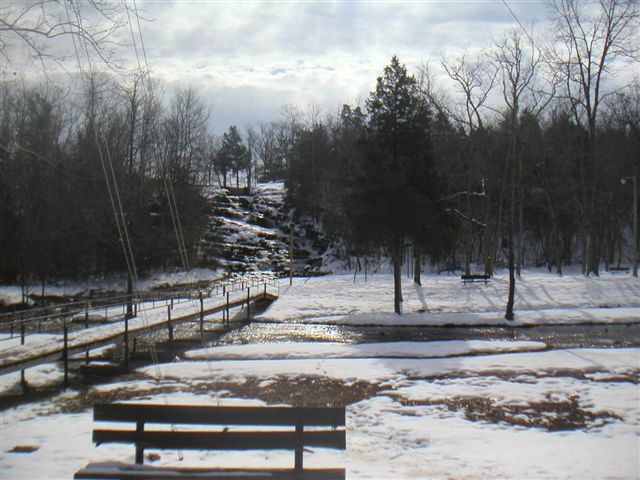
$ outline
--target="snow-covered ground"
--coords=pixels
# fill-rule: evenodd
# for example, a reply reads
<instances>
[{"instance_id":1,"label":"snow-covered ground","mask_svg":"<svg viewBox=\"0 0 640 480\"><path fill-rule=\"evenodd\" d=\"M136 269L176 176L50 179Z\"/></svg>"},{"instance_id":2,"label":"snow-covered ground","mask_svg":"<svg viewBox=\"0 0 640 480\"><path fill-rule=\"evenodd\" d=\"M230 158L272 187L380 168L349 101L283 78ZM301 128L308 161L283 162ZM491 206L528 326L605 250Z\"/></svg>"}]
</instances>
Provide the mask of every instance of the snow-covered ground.
<instances>
[{"instance_id":1,"label":"snow-covered ground","mask_svg":"<svg viewBox=\"0 0 640 480\"><path fill-rule=\"evenodd\" d=\"M222 277L222 273L204 268L198 268L187 272L160 272L151 274L137 283L136 288L142 290L167 285L172 285L202 281L213 281ZM47 284L45 288L45 295L62 296L74 296L94 290L113 291L126 291L126 278L108 280L94 280L83 283L61 282L54 284ZM22 299L22 288L18 285L0 285L0 303L8 304L20 303ZM27 293L39 295L43 292L40 284L33 284L26 287Z\"/></svg>"},{"instance_id":2,"label":"snow-covered ground","mask_svg":"<svg viewBox=\"0 0 640 480\"><path fill-rule=\"evenodd\" d=\"M0 478L65 479L91 461L134 461L133 446L105 445L96 448L91 442L92 403L118 400L219 405L259 404L347 404L347 454L316 450L305 453L305 466L345 466L348 479L640 479L640 348L548 350L539 342L458 340L443 342L395 342L359 345L286 343L216 347L188 353L192 360L149 366L109 384L93 386L81 391L68 390L42 402L28 403L1 411ZM260 318L266 321L354 324L501 324L507 292L506 277L501 273L488 285L461 285L458 276L425 275L422 289L415 289L410 280L404 280L404 316L392 314L392 283L389 275L382 274L367 278L341 275L294 280L293 288L282 282L279 299ZM640 322L640 281L627 275L592 278L527 271L518 283L515 324L614 322ZM154 465L293 466L292 452L245 453L185 452L181 462L177 452L162 452ZM58 366L44 366L28 370L27 377L35 384L61 376ZM0 391L6 391L19 381L19 373L0 377ZM17 447L32 447L32 453L11 452Z\"/></svg>"},{"instance_id":3,"label":"snow-covered ground","mask_svg":"<svg viewBox=\"0 0 640 480\"><path fill-rule=\"evenodd\" d=\"M598 278L579 275L566 275L562 277L544 272L527 270L516 284L515 321L507 322L504 318L508 289L508 278L506 272L498 272L489 284L462 284L459 276L430 274L422 276L422 287L416 286L411 279L403 278L403 317L393 314L393 280L390 274L369 275L366 281L363 275L343 274L294 279L293 286L289 287L287 281L283 281L279 300L259 318L266 321L346 324L359 325L516 325L590 323L623 323L640 321L640 280L634 277L605 274Z\"/></svg>"},{"instance_id":4,"label":"snow-covered ground","mask_svg":"<svg viewBox=\"0 0 640 480\"><path fill-rule=\"evenodd\" d=\"M262 404L265 393L276 383L294 386L299 378L314 379L304 387L311 398L322 395L327 382L338 382L347 391L368 384L373 390L354 398L347 407L347 455L320 450L305 453L306 466L346 466L348 478L390 479L491 478L530 479L555 478L596 479L616 478L635 479L640 475L640 426L637 379L640 357L640 349L582 349L440 358L379 358L331 359L331 347L318 357L296 360L249 360L255 356L254 346L234 347L236 357L242 358L242 348L246 348L246 360L191 361L153 366L141 370L145 377L94 387L94 398L108 399L124 393L134 401L221 405ZM132 446L105 445L95 448L91 443L92 418L90 409L69 407L89 393L68 391L44 402L19 406L3 412L0 478L67 478L90 461L133 461ZM162 452L154 465L193 465L292 466L292 452L245 453L185 452L181 463L176 452ZM430 348L429 343L406 346L427 356ZM255 384L255 395L233 393L251 383ZM11 453L16 446L36 448L32 453ZM451 353L458 353L461 345L453 341ZM498 342L499 352L506 347ZM447 355L443 345L440 354Z\"/></svg>"},{"instance_id":5,"label":"snow-covered ground","mask_svg":"<svg viewBox=\"0 0 640 480\"><path fill-rule=\"evenodd\" d=\"M435 341L424 344L413 342L393 342L347 345L332 343L265 343L253 345L237 345L203 349L186 352L185 357L192 360L198 359L212 360L249 359L265 359L274 360L316 358L432 358L507 351L511 352L546 349L546 345L540 342L522 341L518 342L509 341L467 340L465 341Z\"/></svg>"},{"instance_id":6,"label":"snow-covered ground","mask_svg":"<svg viewBox=\"0 0 640 480\"><path fill-rule=\"evenodd\" d=\"M18 335L11 337L4 333L0 339L0 362L3 366L26 360L38 355L42 356L62 349L64 340L63 335L27 335L23 346ZM124 321L116 321L108 324L96 326L92 328L74 331L68 334L68 345L70 349L122 334L124 327ZM153 306L154 302L142 302L138 316L129 320L128 328L131 334L153 326L164 325L167 319L167 309ZM230 291L228 297L219 293L203 299L203 309L207 310L224 307L228 298L231 303L241 302L248 297L244 290ZM173 319L189 316L197 316L200 311L200 302L196 300L184 300L174 304L171 315ZM258 296L262 294L262 288L254 288L251 296ZM162 306L163 302L155 302ZM269 292L274 287L269 287ZM0 386L0 392L4 391Z\"/></svg>"}]
</instances>

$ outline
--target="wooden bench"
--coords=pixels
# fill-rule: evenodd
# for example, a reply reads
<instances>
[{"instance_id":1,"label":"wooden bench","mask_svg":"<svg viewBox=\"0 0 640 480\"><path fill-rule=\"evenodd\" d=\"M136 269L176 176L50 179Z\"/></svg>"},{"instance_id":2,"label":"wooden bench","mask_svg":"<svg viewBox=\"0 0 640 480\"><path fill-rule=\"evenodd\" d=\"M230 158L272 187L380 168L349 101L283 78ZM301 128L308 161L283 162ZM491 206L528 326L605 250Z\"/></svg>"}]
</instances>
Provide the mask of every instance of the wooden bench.
<instances>
[{"instance_id":1,"label":"wooden bench","mask_svg":"<svg viewBox=\"0 0 640 480\"><path fill-rule=\"evenodd\" d=\"M251 479L345 479L345 469L303 469L303 452L306 446L346 450L345 407L337 408L256 407L233 407L113 403L94 406L94 421L127 422L136 425L126 430L94 429L93 440L97 445L108 443L135 444L135 464L113 463L91 463L74 475L76 479L114 478L118 479L167 478L197 478L246 480ZM294 450L294 469L214 468L155 467L143 465L145 449L205 450ZM217 426L206 430L179 430L179 425ZM145 429L145 424L164 424L162 429ZM247 427L272 427L268 429L247 430ZM304 427L315 427L309 431ZM234 430L235 425L242 428ZM169 431L167 425L173 426Z\"/></svg>"},{"instance_id":2,"label":"wooden bench","mask_svg":"<svg viewBox=\"0 0 640 480\"><path fill-rule=\"evenodd\" d=\"M484 282L486 286L490 280L490 276L486 274L473 274L467 275L463 274L462 276L461 274L461 280L465 286L467 283Z\"/></svg>"},{"instance_id":3,"label":"wooden bench","mask_svg":"<svg viewBox=\"0 0 640 480\"><path fill-rule=\"evenodd\" d=\"M612 274L620 274L629 273L629 267L617 266L609 266L608 271Z\"/></svg>"}]
</instances>

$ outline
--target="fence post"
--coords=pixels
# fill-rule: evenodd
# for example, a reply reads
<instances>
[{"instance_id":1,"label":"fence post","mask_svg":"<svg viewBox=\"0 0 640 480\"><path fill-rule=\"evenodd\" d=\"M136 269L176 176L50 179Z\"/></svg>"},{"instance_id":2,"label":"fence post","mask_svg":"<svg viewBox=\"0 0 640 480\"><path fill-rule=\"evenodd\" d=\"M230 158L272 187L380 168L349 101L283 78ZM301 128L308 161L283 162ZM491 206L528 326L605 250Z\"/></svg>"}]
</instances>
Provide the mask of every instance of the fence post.
<instances>
[{"instance_id":1,"label":"fence post","mask_svg":"<svg viewBox=\"0 0 640 480\"><path fill-rule=\"evenodd\" d=\"M227 292L226 295L226 324L227 328L230 324L229 307L229 292Z\"/></svg>"},{"instance_id":2,"label":"fence post","mask_svg":"<svg viewBox=\"0 0 640 480\"><path fill-rule=\"evenodd\" d=\"M89 302L85 302L85 329L89 329L89 317L88 312L89 306ZM90 362L90 351L87 347L85 354L85 365L88 365Z\"/></svg>"},{"instance_id":3,"label":"fence post","mask_svg":"<svg viewBox=\"0 0 640 480\"><path fill-rule=\"evenodd\" d=\"M200 309L200 334L203 335L204 323L204 318L203 299L202 293L203 292L199 291Z\"/></svg>"},{"instance_id":4,"label":"fence post","mask_svg":"<svg viewBox=\"0 0 640 480\"><path fill-rule=\"evenodd\" d=\"M125 316L124 325L125 330L124 331L124 366L126 371L130 370L129 369L129 349L128 326L128 316Z\"/></svg>"},{"instance_id":5,"label":"fence post","mask_svg":"<svg viewBox=\"0 0 640 480\"><path fill-rule=\"evenodd\" d=\"M247 287L247 321L250 320L250 287Z\"/></svg>"},{"instance_id":6,"label":"fence post","mask_svg":"<svg viewBox=\"0 0 640 480\"><path fill-rule=\"evenodd\" d=\"M173 330L171 324L171 308L168 304L167 307L167 314L168 318L167 322L168 330L169 340L173 340Z\"/></svg>"},{"instance_id":7,"label":"fence post","mask_svg":"<svg viewBox=\"0 0 640 480\"><path fill-rule=\"evenodd\" d=\"M25 344L25 332L24 321L20 321L21 342L21 346ZM25 369L21 369L21 386L24 393L26 387Z\"/></svg>"},{"instance_id":8,"label":"fence post","mask_svg":"<svg viewBox=\"0 0 640 480\"><path fill-rule=\"evenodd\" d=\"M64 336L63 345L63 352L64 374L64 385L67 389L69 385L68 378L68 328L66 324L66 320L63 320L63 332Z\"/></svg>"}]
</instances>

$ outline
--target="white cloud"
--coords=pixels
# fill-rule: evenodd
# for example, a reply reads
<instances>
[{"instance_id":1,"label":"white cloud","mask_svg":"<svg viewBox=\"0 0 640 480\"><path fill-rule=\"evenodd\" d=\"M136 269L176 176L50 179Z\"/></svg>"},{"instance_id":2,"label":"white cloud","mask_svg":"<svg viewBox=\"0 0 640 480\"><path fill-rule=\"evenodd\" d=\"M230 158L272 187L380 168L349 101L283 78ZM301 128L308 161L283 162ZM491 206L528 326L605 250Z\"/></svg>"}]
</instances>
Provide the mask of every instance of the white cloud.
<instances>
[{"instance_id":1,"label":"white cloud","mask_svg":"<svg viewBox=\"0 0 640 480\"><path fill-rule=\"evenodd\" d=\"M366 97L385 65L394 53L412 69L429 59L439 58L440 53L485 46L505 27L513 24L513 18L499 1L440 2L428 1L385 2L375 1L313 2L243 2L183 1L170 3L149 1L142 4L154 20L142 26L153 73L171 85L193 85L198 87L213 105L213 123L216 131L221 131L230 123L246 124L262 120L285 103L304 106L313 101L327 111L334 111L343 103ZM517 3L511 7L526 23L545 16L541 2Z\"/></svg>"},{"instance_id":2,"label":"white cloud","mask_svg":"<svg viewBox=\"0 0 640 480\"><path fill-rule=\"evenodd\" d=\"M504 28L517 25L502 1L332 1L268 2L248 1L241 2L182 0L176 1L138 0L137 4L146 20L141 22L147 56L153 75L165 83L168 95L174 87L194 86L212 107L212 126L219 133L233 122L240 126L277 117L282 104L296 104L303 107L314 101L325 111L336 111L341 104L365 98L394 53L415 73L417 66L428 60L437 62L440 54L453 55L465 49L479 50L490 46L492 37L498 37ZM511 1L507 2L522 24L545 20L547 12L542 1ZM130 68L135 65L135 56L131 45L126 51ZM70 52L69 70L74 70L73 46L69 44ZM122 40L131 40L128 29L121 32ZM31 65L28 72L35 73L39 67Z\"/></svg>"}]
</instances>

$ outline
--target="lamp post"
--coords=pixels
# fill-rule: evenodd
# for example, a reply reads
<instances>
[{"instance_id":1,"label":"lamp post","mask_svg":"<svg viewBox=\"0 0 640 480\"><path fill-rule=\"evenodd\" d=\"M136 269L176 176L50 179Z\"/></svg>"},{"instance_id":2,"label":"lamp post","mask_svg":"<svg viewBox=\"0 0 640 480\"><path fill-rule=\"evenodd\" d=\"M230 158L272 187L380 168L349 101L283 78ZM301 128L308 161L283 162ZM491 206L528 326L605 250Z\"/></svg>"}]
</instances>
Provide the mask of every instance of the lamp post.
<instances>
[{"instance_id":1,"label":"lamp post","mask_svg":"<svg viewBox=\"0 0 640 480\"><path fill-rule=\"evenodd\" d=\"M637 174L637 167L634 166L632 176L630 177L624 177L620 180L622 184L626 184L627 180L632 180L633 196L633 208L632 231L633 240L632 245L632 273L634 277L638 277L638 259L639 255L638 248L638 197Z\"/></svg>"}]
</instances>

